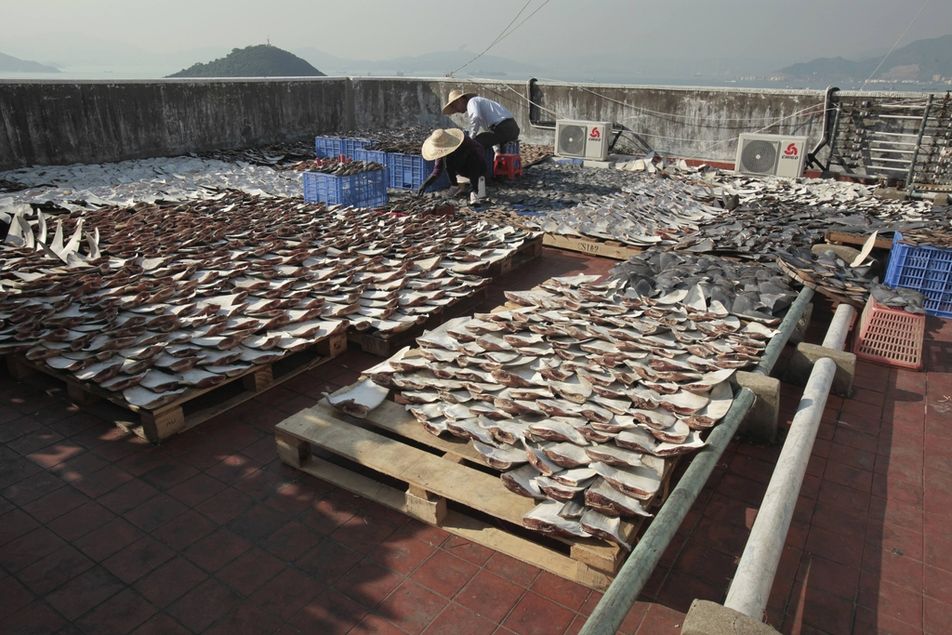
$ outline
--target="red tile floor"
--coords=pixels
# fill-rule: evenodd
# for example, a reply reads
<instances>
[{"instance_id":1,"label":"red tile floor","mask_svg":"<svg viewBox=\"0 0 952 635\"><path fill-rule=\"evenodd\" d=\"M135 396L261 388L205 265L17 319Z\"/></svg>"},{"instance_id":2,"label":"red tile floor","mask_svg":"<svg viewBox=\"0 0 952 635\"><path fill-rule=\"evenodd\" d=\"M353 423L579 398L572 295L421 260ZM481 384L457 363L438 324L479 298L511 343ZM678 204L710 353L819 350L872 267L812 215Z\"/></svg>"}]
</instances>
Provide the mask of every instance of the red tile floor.
<instances>
[{"instance_id":1,"label":"red tile floor","mask_svg":"<svg viewBox=\"0 0 952 635\"><path fill-rule=\"evenodd\" d=\"M272 427L285 417L316 402L323 392L349 383L375 358L353 352L273 389L240 408L154 447L32 386L0 374L0 628L3 633L401 633L575 633L599 599L599 594L351 495L283 466L276 458ZM853 399L830 398L767 612L770 623L785 633L952 633L952 429L952 323L929 320L928 372L918 373L860 363ZM676 633L693 597L722 601L779 448L733 442L623 625L621 633ZM501 288L525 288L550 275L604 271L612 264L547 250L541 261L496 283L489 305L501 302ZM797 388L784 385L782 411L789 422L800 394Z\"/></svg>"}]
</instances>

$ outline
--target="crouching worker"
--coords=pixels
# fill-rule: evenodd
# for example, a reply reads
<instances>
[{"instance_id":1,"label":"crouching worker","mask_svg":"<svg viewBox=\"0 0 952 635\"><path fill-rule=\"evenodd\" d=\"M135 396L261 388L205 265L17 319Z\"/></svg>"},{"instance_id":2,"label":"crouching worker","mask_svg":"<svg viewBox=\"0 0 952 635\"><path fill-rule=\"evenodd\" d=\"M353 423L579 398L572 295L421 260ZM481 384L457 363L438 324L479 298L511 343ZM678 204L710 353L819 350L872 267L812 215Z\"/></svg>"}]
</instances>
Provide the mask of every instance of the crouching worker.
<instances>
[{"instance_id":1,"label":"crouching worker","mask_svg":"<svg viewBox=\"0 0 952 635\"><path fill-rule=\"evenodd\" d=\"M488 151L500 152L502 146L519 138L520 130L510 111L497 102L471 93L465 93L455 88L450 93L442 110L443 114L449 115L465 113L470 123L470 135Z\"/></svg>"},{"instance_id":2,"label":"crouching worker","mask_svg":"<svg viewBox=\"0 0 952 635\"><path fill-rule=\"evenodd\" d=\"M465 136L461 129L437 129L423 143L421 153L425 160L435 161L434 170L416 192L420 195L446 171L451 185L455 188L458 195L462 190L456 178L463 175L469 180L471 188L469 201L474 202L485 196L486 166L483 147L477 142Z\"/></svg>"}]
</instances>

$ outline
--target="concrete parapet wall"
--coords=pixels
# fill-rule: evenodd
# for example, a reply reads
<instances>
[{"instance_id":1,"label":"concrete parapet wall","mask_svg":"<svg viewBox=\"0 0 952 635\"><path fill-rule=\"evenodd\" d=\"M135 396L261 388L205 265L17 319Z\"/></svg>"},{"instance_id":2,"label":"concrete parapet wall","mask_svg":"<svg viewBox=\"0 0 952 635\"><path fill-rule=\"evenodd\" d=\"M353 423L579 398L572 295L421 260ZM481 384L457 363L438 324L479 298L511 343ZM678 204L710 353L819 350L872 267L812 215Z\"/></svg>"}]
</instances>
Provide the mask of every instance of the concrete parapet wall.
<instances>
[{"instance_id":1,"label":"concrete parapet wall","mask_svg":"<svg viewBox=\"0 0 952 635\"><path fill-rule=\"evenodd\" d=\"M470 81L424 78L295 78L131 81L0 81L0 170L35 164L65 164L77 162L102 162L251 146L306 138L316 134L417 124L436 127L454 123L440 113L445 94L459 86L499 101L514 113L526 142L553 143L552 129L530 125L527 86L525 82ZM550 122L557 117L618 122L631 130L619 138L618 150L640 153L653 149L663 154L732 162L738 133L757 130L808 135L815 144L822 131L821 107L823 91L806 91L672 87L607 86L538 82L531 96L538 106L535 118ZM870 93L870 98L883 98L887 95ZM455 124L466 125L457 115Z\"/></svg>"},{"instance_id":2,"label":"concrete parapet wall","mask_svg":"<svg viewBox=\"0 0 952 635\"><path fill-rule=\"evenodd\" d=\"M0 169L39 164L95 163L225 148L245 147L306 137L324 131L334 131L347 124L351 109L347 99L350 86L348 79L292 80L242 80L196 81L168 80L149 82L0 82Z\"/></svg>"}]
</instances>

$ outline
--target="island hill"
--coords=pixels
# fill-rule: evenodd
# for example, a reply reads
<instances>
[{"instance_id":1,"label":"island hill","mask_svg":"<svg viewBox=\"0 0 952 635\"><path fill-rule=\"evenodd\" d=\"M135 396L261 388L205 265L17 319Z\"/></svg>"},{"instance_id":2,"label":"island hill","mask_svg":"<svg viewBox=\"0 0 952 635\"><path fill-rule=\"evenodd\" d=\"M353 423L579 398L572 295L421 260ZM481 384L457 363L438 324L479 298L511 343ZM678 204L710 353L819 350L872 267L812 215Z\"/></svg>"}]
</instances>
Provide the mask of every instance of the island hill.
<instances>
[{"instance_id":1,"label":"island hill","mask_svg":"<svg viewBox=\"0 0 952 635\"><path fill-rule=\"evenodd\" d=\"M0 72L18 72L55 73L59 73L60 69L54 66L46 65L33 61L21 59L4 53L0 52Z\"/></svg>"},{"instance_id":2,"label":"island hill","mask_svg":"<svg viewBox=\"0 0 952 635\"><path fill-rule=\"evenodd\" d=\"M952 82L952 34L934 38L917 40L892 52L887 59L888 63L878 66L884 61L878 57L855 61L848 60L841 57L816 59L809 62L795 64L779 70L780 77L813 79L834 82L869 79L874 82L888 80L918 82Z\"/></svg>"},{"instance_id":3,"label":"island hill","mask_svg":"<svg viewBox=\"0 0 952 635\"><path fill-rule=\"evenodd\" d=\"M202 77L285 77L324 76L324 74L309 63L287 51L271 45L253 45L241 49L235 48L227 56L205 63L197 63L188 68L167 76L173 78Z\"/></svg>"}]
</instances>

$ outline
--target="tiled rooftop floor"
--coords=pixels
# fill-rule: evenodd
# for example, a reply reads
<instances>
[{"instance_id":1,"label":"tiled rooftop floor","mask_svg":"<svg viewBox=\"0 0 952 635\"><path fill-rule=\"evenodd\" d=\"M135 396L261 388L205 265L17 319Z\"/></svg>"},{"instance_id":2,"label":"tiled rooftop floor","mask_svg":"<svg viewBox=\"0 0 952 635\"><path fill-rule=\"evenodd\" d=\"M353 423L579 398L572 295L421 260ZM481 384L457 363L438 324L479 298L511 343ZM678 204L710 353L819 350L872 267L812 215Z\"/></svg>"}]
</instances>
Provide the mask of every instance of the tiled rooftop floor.
<instances>
[{"instance_id":1,"label":"tiled rooftop floor","mask_svg":"<svg viewBox=\"0 0 952 635\"><path fill-rule=\"evenodd\" d=\"M279 463L274 449L273 426L286 416L315 403L322 392L349 383L376 358L352 351L333 363L283 384L242 407L155 447L1 373L0 387L0 631L14 633L386 633L575 633L597 602L599 594L336 489ZM929 320L928 372L918 373L859 363L856 394L851 400L830 397L768 611L769 622L788 633L952 633L952 453L952 323ZM623 633L676 633L693 597L722 601L779 449L737 442L731 445L622 628ZM603 271L612 264L547 250L542 261L495 284L489 305L502 302L500 288L525 288L551 275ZM800 394L799 388L784 386L782 415L790 420Z\"/></svg>"}]
</instances>

